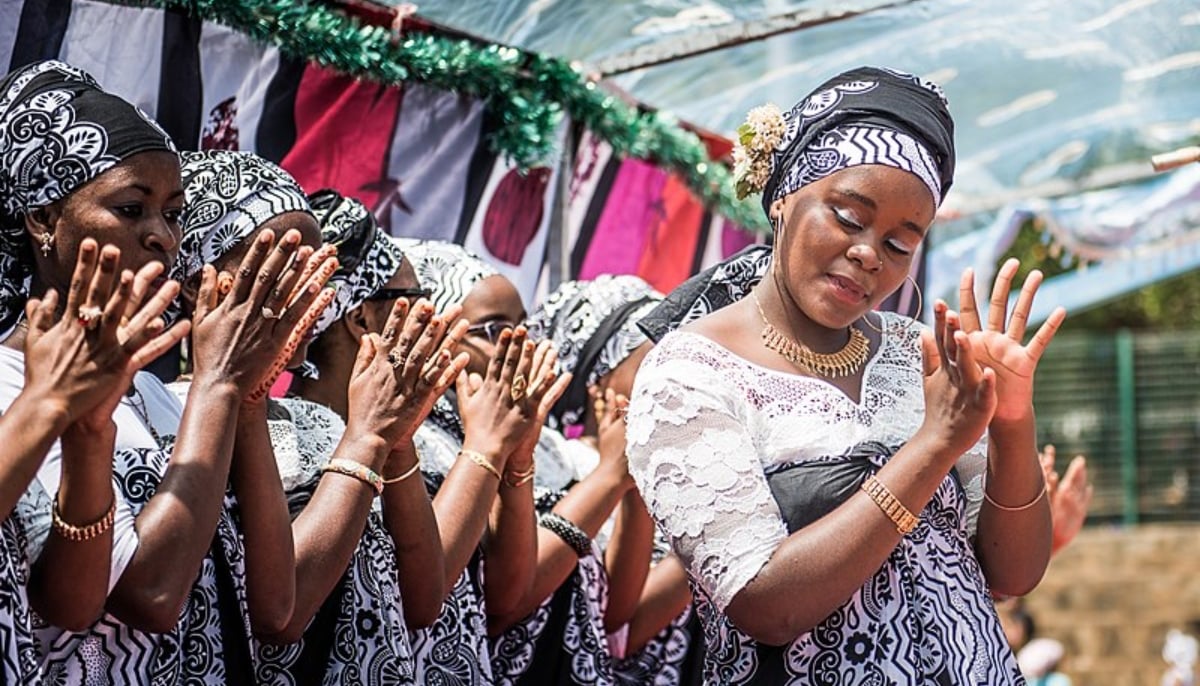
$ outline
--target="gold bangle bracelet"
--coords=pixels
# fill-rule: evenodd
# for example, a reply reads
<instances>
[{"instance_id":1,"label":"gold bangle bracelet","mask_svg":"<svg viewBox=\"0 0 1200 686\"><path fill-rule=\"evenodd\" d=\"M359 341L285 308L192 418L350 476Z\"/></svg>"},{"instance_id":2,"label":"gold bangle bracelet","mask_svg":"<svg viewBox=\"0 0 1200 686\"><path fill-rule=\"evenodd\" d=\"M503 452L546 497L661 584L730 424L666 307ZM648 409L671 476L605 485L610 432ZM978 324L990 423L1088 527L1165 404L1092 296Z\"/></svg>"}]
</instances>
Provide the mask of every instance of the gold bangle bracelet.
<instances>
[{"instance_id":1,"label":"gold bangle bracelet","mask_svg":"<svg viewBox=\"0 0 1200 686\"><path fill-rule=\"evenodd\" d=\"M322 473L331 472L354 478L371 487L377 495L382 493L384 484L382 478L373 470L363 464L342 458L334 458L322 468Z\"/></svg>"},{"instance_id":2,"label":"gold bangle bracelet","mask_svg":"<svg viewBox=\"0 0 1200 686\"><path fill-rule=\"evenodd\" d=\"M62 519L59 510L57 496L52 507L52 527L63 539L74 542L83 542L91 540L108 531L114 525L116 510L116 500L115 495L105 515L95 522L84 526L76 526L68 523Z\"/></svg>"},{"instance_id":3,"label":"gold bangle bracelet","mask_svg":"<svg viewBox=\"0 0 1200 686\"><path fill-rule=\"evenodd\" d=\"M875 503L893 523L898 531L902 536L910 533L917 527L919 520L907 507L894 496L888 488L872 474L863 482L861 489L869 495Z\"/></svg>"},{"instance_id":4,"label":"gold bangle bracelet","mask_svg":"<svg viewBox=\"0 0 1200 686\"><path fill-rule=\"evenodd\" d=\"M401 482L413 476L420 468L421 464L419 458L411 468L400 475L395 477L381 479L381 482L386 485Z\"/></svg>"},{"instance_id":5,"label":"gold bangle bracelet","mask_svg":"<svg viewBox=\"0 0 1200 686\"><path fill-rule=\"evenodd\" d=\"M505 470L503 482L510 487L516 488L528 483L534 479L536 469L533 464L528 470L521 472L514 470Z\"/></svg>"},{"instance_id":6,"label":"gold bangle bracelet","mask_svg":"<svg viewBox=\"0 0 1200 686\"><path fill-rule=\"evenodd\" d=\"M491 474L499 481L503 478L500 472L484 454L477 451L466 449L462 449L458 452L460 456L465 456L473 462L486 470Z\"/></svg>"},{"instance_id":7,"label":"gold bangle bracelet","mask_svg":"<svg viewBox=\"0 0 1200 686\"><path fill-rule=\"evenodd\" d=\"M1020 512L1031 508L1039 502L1043 497L1047 495L1048 487L1044 479L1042 488L1036 496L1031 501L1024 505L1013 507L1002 505L990 497L985 486L984 493L984 497L987 502L997 509L1007 512Z\"/></svg>"}]
</instances>

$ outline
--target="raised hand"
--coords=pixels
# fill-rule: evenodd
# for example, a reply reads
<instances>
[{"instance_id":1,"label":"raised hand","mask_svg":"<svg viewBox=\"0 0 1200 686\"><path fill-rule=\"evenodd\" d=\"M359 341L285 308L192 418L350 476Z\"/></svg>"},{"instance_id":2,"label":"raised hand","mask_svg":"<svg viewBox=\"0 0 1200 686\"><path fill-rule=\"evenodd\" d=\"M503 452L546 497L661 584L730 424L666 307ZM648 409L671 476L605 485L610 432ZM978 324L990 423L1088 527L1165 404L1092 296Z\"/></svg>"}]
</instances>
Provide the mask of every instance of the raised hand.
<instances>
[{"instance_id":1,"label":"raised hand","mask_svg":"<svg viewBox=\"0 0 1200 686\"><path fill-rule=\"evenodd\" d=\"M135 274L128 270L117 272L121 251L110 245L101 249L93 239L85 239L81 244L62 316L57 315L58 293L50 290L43 299L30 299L26 309L30 327L25 341L26 369L26 388L46 398L58 399L70 422L97 429L110 422L112 413L136 372L187 336L190 326L186 322L167 330L161 316L180 290L177 282L167 281L154 289L154 284L164 271L163 265L153 261Z\"/></svg>"},{"instance_id":2,"label":"raised hand","mask_svg":"<svg viewBox=\"0 0 1200 686\"><path fill-rule=\"evenodd\" d=\"M938 447L957 458L974 445L991 421L997 404L997 377L995 371L980 364L976 354L977 347L961 329L958 314L950 311L944 301L938 300L934 305L935 323L932 332L923 332L922 341L925 370L925 417L921 432L930 432Z\"/></svg>"},{"instance_id":3,"label":"raised hand","mask_svg":"<svg viewBox=\"0 0 1200 686\"><path fill-rule=\"evenodd\" d=\"M629 399L610 388L601 396L598 389L591 391L598 427L598 447L600 455L600 464L618 471L631 487L633 479L629 476L626 452L626 429L625 415L628 409Z\"/></svg>"},{"instance_id":4,"label":"raised hand","mask_svg":"<svg viewBox=\"0 0 1200 686\"><path fill-rule=\"evenodd\" d=\"M974 275L972 269L965 270L960 281L960 300L962 328L971 340L977 362L996 372L998 402L994 418L999 421L1019 420L1027 416L1032 404L1034 374L1041 357L1066 317L1065 308L1056 308L1036 332L1027 345L1023 343L1029 316L1036 293L1043 279L1042 272L1035 270L1026 278L1011 315L1007 316L1008 300L1014 278L1020 266L1019 260L1009 259L1000 269L994 283L985 327L981 322L974 294Z\"/></svg>"},{"instance_id":5,"label":"raised hand","mask_svg":"<svg viewBox=\"0 0 1200 686\"><path fill-rule=\"evenodd\" d=\"M272 301L264 309L264 316L268 311L277 316L290 307L298 307L298 302L308 289L315 288L320 289L317 296L304 310L299 320L293 327L284 345L256 389L246 398L250 402L259 402L266 398L272 386L287 367L299 347L310 334L318 319L331 302L335 294L333 290L322 288L337 270L336 247L327 245L310 254L310 248L303 246L289 265L289 274L272 293ZM296 277L296 266L301 263L305 265L302 272ZM279 294L291 292L286 301L279 298Z\"/></svg>"},{"instance_id":6,"label":"raised hand","mask_svg":"<svg viewBox=\"0 0 1200 686\"><path fill-rule=\"evenodd\" d=\"M1055 470L1056 450L1054 445L1048 443L1038 455L1047 488L1047 495L1050 505L1053 527L1052 550L1056 552L1065 547L1074 539L1083 526L1093 494L1093 487L1088 481L1086 461L1083 455L1078 455L1071 461L1061 479Z\"/></svg>"},{"instance_id":7,"label":"raised hand","mask_svg":"<svg viewBox=\"0 0 1200 686\"><path fill-rule=\"evenodd\" d=\"M462 307L454 306L439 316L427 300L421 299L410 309L407 299L400 299L395 304L385 325L382 336L372 334L364 337L350 381L347 435L364 434L379 436L390 449L411 439L439 396L445 392L464 369L469 360L467 353L453 354L466 331L467 321L458 319Z\"/></svg>"},{"instance_id":8,"label":"raised hand","mask_svg":"<svg viewBox=\"0 0 1200 686\"><path fill-rule=\"evenodd\" d=\"M459 406L468 443L479 441L479 445L465 445L470 449L479 450L495 459L504 460L521 446L528 441L533 430L540 431L541 423L565 388L567 376L558 377L544 347L535 368L539 347L528 341L526 327L518 326L515 330L505 329L499 336L494 354L484 376L460 374L457 384Z\"/></svg>"},{"instance_id":9,"label":"raised hand","mask_svg":"<svg viewBox=\"0 0 1200 686\"><path fill-rule=\"evenodd\" d=\"M333 293L324 292L323 285L331 272L328 259L320 259L320 267L312 265L318 255L327 256L319 251L307 259L299 259L301 233L291 230L277 242L272 231L263 231L258 234L233 277L221 275L210 264L204 267L193 319L193 357L197 381L205 375L234 384L241 398L253 402L260 401L282 369L298 341L297 332L303 336L317 313L327 305Z\"/></svg>"}]
</instances>

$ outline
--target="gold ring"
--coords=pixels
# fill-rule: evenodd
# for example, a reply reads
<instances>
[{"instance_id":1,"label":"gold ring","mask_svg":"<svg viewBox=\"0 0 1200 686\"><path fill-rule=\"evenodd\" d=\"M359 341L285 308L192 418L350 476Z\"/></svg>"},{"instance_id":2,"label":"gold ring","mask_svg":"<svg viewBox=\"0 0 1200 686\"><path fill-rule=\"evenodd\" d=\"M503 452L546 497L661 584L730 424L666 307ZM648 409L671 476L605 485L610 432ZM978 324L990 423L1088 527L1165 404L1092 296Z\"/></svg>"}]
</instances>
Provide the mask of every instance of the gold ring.
<instances>
[{"instance_id":1,"label":"gold ring","mask_svg":"<svg viewBox=\"0 0 1200 686\"><path fill-rule=\"evenodd\" d=\"M98 327L103 313L99 307L94 306L90 307L81 308L77 316L77 320L79 324L89 331L94 330Z\"/></svg>"},{"instance_id":2,"label":"gold ring","mask_svg":"<svg viewBox=\"0 0 1200 686\"><path fill-rule=\"evenodd\" d=\"M387 360L393 369L398 369L404 364L404 360L394 351L390 351L387 355Z\"/></svg>"},{"instance_id":3,"label":"gold ring","mask_svg":"<svg viewBox=\"0 0 1200 686\"><path fill-rule=\"evenodd\" d=\"M519 402L524 399L526 395L528 382L523 374L519 374L512 380L511 391L511 397L513 402Z\"/></svg>"}]
</instances>

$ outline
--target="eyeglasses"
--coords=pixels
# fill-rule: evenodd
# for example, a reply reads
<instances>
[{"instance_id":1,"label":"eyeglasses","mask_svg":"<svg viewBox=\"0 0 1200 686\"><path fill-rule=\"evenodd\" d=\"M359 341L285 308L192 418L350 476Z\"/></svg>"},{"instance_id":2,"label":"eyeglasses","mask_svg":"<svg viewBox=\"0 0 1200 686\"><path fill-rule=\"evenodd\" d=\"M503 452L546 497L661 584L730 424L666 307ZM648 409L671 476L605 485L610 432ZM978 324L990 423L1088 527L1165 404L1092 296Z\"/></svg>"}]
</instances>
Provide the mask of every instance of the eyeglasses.
<instances>
[{"instance_id":1,"label":"eyeglasses","mask_svg":"<svg viewBox=\"0 0 1200 686\"><path fill-rule=\"evenodd\" d=\"M367 301L379 301L396 300L402 298L406 298L413 302L422 298L427 299L431 298L433 292L429 289L423 288L382 288L377 291L366 298Z\"/></svg>"},{"instance_id":2,"label":"eyeglasses","mask_svg":"<svg viewBox=\"0 0 1200 686\"><path fill-rule=\"evenodd\" d=\"M481 336L485 338L492 343L496 343L501 333L506 329L511 329L516 326L511 322L500 320L492 320L481 323L472 325L468 327L466 332L468 335Z\"/></svg>"}]
</instances>

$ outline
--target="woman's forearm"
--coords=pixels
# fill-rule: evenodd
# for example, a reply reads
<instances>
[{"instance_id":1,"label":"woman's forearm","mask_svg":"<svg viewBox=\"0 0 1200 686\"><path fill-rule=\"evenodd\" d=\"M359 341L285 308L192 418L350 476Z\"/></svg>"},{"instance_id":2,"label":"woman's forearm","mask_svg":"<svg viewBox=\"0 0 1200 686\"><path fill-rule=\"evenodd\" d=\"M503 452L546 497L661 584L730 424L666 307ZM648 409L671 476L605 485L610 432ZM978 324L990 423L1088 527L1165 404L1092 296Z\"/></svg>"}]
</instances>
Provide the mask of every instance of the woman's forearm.
<instances>
[{"instance_id":1,"label":"woman's forearm","mask_svg":"<svg viewBox=\"0 0 1200 686\"><path fill-rule=\"evenodd\" d=\"M110 525L105 532L87 541L72 541L62 537L56 527L52 527L44 549L32 567L28 590L31 606L47 623L74 631L86 629L103 614L109 583L114 528ZM116 428L112 423L100 433L69 428L62 435L62 470L58 493L53 495L60 518L68 524L82 527L103 520L115 503L112 476L112 462Z\"/></svg>"},{"instance_id":2,"label":"woman's forearm","mask_svg":"<svg viewBox=\"0 0 1200 686\"><path fill-rule=\"evenodd\" d=\"M353 477L327 472L320 480L311 498L292 525L291 530L295 548L295 605L289 622L282 632L267 639L273 642L288 643L298 640L343 575L362 536L375 493L373 487ZM346 459L361 463L378 472L386 458L387 446L375 437L356 437L346 434L334 451L333 459Z\"/></svg>"},{"instance_id":3,"label":"woman's forearm","mask_svg":"<svg viewBox=\"0 0 1200 686\"><path fill-rule=\"evenodd\" d=\"M432 502L442 543L445 568L445 590L448 594L464 571L472 555L481 542L498 489L499 481L487 470L464 457L459 457L453 464ZM499 472L504 469L503 458L492 463ZM472 446L469 441L464 445Z\"/></svg>"},{"instance_id":4,"label":"woman's forearm","mask_svg":"<svg viewBox=\"0 0 1200 686\"><path fill-rule=\"evenodd\" d=\"M385 486L383 497L383 511L385 522L395 547L397 572L406 623L413 629L425 628L436 621L444 599L450 590L446 587L445 559L436 518L421 474L419 470L402 481ZM391 478L408 471L418 464L418 457L411 441L405 441L395 450L388 462L393 473L384 474L385 478Z\"/></svg>"},{"instance_id":5,"label":"woman's forearm","mask_svg":"<svg viewBox=\"0 0 1200 686\"><path fill-rule=\"evenodd\" d=\"M824 517L788 536L754 578L735 594L726 612L735 625L759 641L772 645L784 645L813 628L852 596L882 565L901 540L897 527L868 494L859 490L845 502ZM875 475L909 511L918 515L933 496L958 457L922 439L918 433Z\"/></svg>"},{"instance_id":6,"label":"woman's forearm","mask_svg":"<svg viewBox=\"0 0 1200 686\"><path fill-rule=\"evenodd\" d=\"M109 610L123 622L135 628L160 634L174 627L201 564L211 545L227 484L235 432L227 429L235 425L241 393L232 383L197 377L190 390L172 457L156 491L135 520L139 546L109 597Z\"/></svg>"},{"instance_id":7,"label":"woman's forearm","mask_svg":"<svg viewBox=\"0 0 1200 686\"><path fill-rule=\"evenodd\" d=\"M609 579L608 603L605 614L605 629L611 633L629 622L637 609L644 585L650 570L654 531L653 523L637 490L629 489L619 506L611 540L605 553L605 563Z\"/></svg>"},{"instance_id":8,"label":"woman's forearm","mask_svg":"<svg viewBox=\"0 0 1200 686\"><path fill-rule=\"evenodd\" d=\"M489 616L506 616L516 611L533 586L538 556L538 529L532 491L532 480L519 486L504 484L500 485L499 496L493 508L487 542L487 573L485 577L485 598Z\"/></svg>"},{"instance_id":9,"label":"woman's forearm","mask_svg":"<svg viewBox=\"0 0 1200 686\"><path fill-rule=\"evenodd\" d=\"M1052 542L1052 523L1042 470L1037 457L1034 418L1031 407L1028 416L1009 423L994 422L989 429L988 473L985 488L986 497L981 505L975 547L983 571L993 592L1009 596L1022 595L1029 592L1041 580L1049 561Z\"/></svg>"},{"instance_id":10,"label":"woman's forearm","mask_svg":"<svg viewBox=\"0 0 1200 686\"><path fill-rule=\"evenodd\" d=\"M674 555L668 555L650 570L635 612L630 620L626 654L631 655L636 653L673 620L680 615L692 600L691 590L688 584L687 573L679 559Z\"/></svg>"},{"instance_id":11,"label":"woman's forearm","mask_svg":"<svg viewBox=\"0 0 1200 686\"><path fill-rule=\"evenodd\" d=\"M579 554L557 535L539 526L537 532L537 564L532 586L519 603L505 613L496 613L489 623L489 630L502 630L532 612L569 577L578 562ZM576 525L590 538L595 536L629 487L626 479L614 470L606 469L603 465L572 487L553 509L554 512Z\"/></svg>"},{"instance_id":12,"label":"woman's forearm","mask_svg":"<svg viewBox=\"0 0 1200 686\"><path fill-rule=\"evenodd\" d=\"M231 482L238 504L242 533L245 541L247 606L252 630L258 635L271 635L283 631L291 618L296 596L295 561L290 516L267 426L267 403L242 404L238 419L231 471Z\"/></svg>"},{"instance_id":13,"label":"woman's forearm","mask_svg":"<svg viewBox=\"0 0 1200 686\"><path fill-rule=\"evenodd\" d=\"M27 392L22 392L0 416L0 434L3 438L4 449L0 453L0 508L5 517L9 515L36 475L54 441L66 430L69 421L67 409L34 396ZM111 465L111 452L107 462Z\"/></svg>"}]
</instances>

